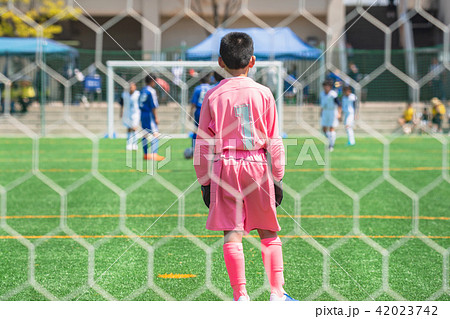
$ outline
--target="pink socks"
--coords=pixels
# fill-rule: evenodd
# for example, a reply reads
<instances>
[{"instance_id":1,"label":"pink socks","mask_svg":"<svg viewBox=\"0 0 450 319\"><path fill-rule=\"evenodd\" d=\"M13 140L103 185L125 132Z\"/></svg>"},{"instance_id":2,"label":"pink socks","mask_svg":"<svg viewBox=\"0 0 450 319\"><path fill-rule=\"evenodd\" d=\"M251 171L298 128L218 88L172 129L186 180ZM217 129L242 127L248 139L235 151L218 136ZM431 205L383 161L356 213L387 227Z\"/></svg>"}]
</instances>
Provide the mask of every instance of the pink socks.
<instances>
[{"instance_id":1,"label":"pink socks","mask_svg":"<svg viewBox=\"0 0 450 319\"><path fill-rule=\"evenodd\" d=\"M244 258L243 247L242 243L232 242L228 242L223 245L223 250L224 258L228 274L230 279L230 283L233 289L233 294L234 300L238 300L240 296L247 296L247 293L245 285L246 284L245 273L245 263Z\"/></svg>"},{"instance_id":2,"label":"pink socks","mask_svg":"<svg viewBox=\"0 0 450 319\"><path fill-rule=\"evenodd\" d=\"M264 265L269 281L271 288L271 293L274 293L280 297L282 297L285 292L282 286L284 285L283 266L282 247L282 243L279 237L275 237L273 238L267 238L261 240L261 247L262 257Z\"/></svg>"},{"instance_id":3,"label":"pink socks","mask_svg":"<svg viewBox=\"0 0 450 319\"><path fill-rule=\"evenodd\" d=\"M282 286L284 285L282 248L282 244L279 237L261 239L261 247L263 263L271 286L271 293L274 293L280 297L282 297L285 292ZM224 258L231 285L233 289L233 294L234 300L238 300L240 296L247 296L245 273L245 263L242 243L232 242L227 242L223 247Z\"/></svg>"}]
</instances>

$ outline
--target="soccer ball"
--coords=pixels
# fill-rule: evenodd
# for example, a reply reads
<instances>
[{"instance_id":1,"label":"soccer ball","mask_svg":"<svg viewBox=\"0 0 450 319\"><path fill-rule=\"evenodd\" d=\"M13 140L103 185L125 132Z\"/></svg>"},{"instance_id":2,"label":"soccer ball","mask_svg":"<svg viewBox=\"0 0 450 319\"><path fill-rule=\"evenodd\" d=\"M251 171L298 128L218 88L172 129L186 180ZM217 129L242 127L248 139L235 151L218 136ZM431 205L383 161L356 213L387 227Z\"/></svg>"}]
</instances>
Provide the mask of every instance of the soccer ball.
<instances>
[{"instance_id":1,"label":"soccer ball","mask_svg":"<svg viewBox=\"0 0 450 319\"><path fill-rule=\"evenodd\" d=\"M186 148L184 152L184 156L186 159L190 159L193 158L193 149L191 146L190 148Z\"/></svg>"}]
</instances>

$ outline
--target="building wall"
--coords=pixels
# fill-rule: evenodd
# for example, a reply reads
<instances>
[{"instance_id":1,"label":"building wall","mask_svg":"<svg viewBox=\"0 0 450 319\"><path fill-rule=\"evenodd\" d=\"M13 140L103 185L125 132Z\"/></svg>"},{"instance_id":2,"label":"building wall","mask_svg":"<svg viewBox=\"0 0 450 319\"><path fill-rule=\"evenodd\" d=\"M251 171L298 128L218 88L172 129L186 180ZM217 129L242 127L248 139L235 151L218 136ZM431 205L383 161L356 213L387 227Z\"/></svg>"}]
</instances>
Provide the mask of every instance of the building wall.
<instances>
[{"instance_id":1,"label":"building wall","mask_svg":"<svg viewBox=\"0 0 450 319\"><path fill-rule=\"evenodd\" d=\"M125 18L118 27L112 27L108 32L125 48L131 49L153 50L157 49L157 42L153 32L144 26L138 32L136 24L140 24L132 18ZM161 49L182 45L193 46L203 40L208 34L200 25L188 17L184 17L174 25L161 34ZM134 0L131 8L142 15L150 22L157 26L161 26L184 8L184 0ZM269 25L273 27L297 10L299 0L289 0L277 1L269 0L248 0L248 10ZM97 20L101 24L116 15L125 12L127 2L122 0L77 0L80 6ZM309 38L316 38L318 43L326 40L325 33L303 17L299 17L288 25L295 33L305 41ZM71 37L80 41L80 48L95 48L95 33L75 21L70 28L72 35L68 32L64 32L59 39ZM342 0L315 0L306 2L306 9L322 22L327 23L327 9L330 1L340 4ZM191 0L203 4L203 18L212 24L212 11L209 0ZM228 27L242 28L247 27L255 27L256 25L244 16ZM107 35L104 40L104 49L111 49L118 48ZM138 35L141 39L137 40Z\"/></svg>"},{"instance_id":2,"label":"building wall","mask_svg":"<svg viewBox=\"0 0 450 319\"><path fill-rule=\"evenodd\" d=\"M450 1L448 0L439 0L439 6L440 18L442 22L443 20L446 25L450 25Z\"/></svg>"},{"instance_id":3,"label":"building wall","mask_svg":"<svg viewBox=\"0 0 450 319\"><path fill-rule=\"evenodd\" d=\"M209 33L193 20L188 18L184 18L178 22L178 23L162 33L162 49L179 46L184 42L189 47L196 45L204 39ZM324 32L312 24L304 18L298 18L288 25L299 37L306 41L312 37L317 38L318 43L326 41L326 36ZM232 28L240 28L255 27L254 23L245 17L240 19L228 27ZM274 26L285 17L268 17L263 20L271 26ZM326 17L321 15L318 19L324 23L326 23ZM171 17L162 17L160 22L164 23ZM189 33L185 31L189 29Z\"/></svg>"}]
</instances>

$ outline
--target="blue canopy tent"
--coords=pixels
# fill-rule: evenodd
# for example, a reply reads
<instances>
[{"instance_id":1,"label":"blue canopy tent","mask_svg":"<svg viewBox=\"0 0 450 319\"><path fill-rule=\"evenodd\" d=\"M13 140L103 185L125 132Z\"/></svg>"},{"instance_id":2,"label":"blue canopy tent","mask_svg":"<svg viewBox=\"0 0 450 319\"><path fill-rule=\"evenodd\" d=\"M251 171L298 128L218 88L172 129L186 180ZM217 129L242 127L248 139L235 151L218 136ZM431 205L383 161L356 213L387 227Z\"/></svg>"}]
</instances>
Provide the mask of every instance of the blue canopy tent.
<instances>
[{"instance_id":1,"label":"blue canopy tent","mask_svg":"<svg viewBox=\"0 0 450 319\"><path fill-rule=\"evenodd\" d=\"M197 45L187 50L186 57L189 60L209 60L217 58L219 54L220 41L223 36L231 32L244 32L250 35L254 42L254 54L259 60L284 59L306 59L308 60L320 58L322 51L309 45L304 42L288 27L267 29L255 28L229 29L219 29Z\"/></svg>"},{"instance_id":2,"label":"blue canopy tent","mask_svg":"<svg viewBox=\"0 0 450 319\"><path fill-rule=\"evenodd\" d=\"M4 37L0 39L0 56L9 55L20 55L35 54L39 50L40 40L37 38L14 38ZM42 51L46 54L53 54L57 53L78 56L78 51L72 47L62 44L50 39L43 39L41 44L42 46Z\"/></svg>"},{"instance_id":3,"label":"blue canopy tent","mask_svg":"<svg viewBox=\"0 0 450 319\"><path fill-rule=\"evenodd\" d=\"M35 60L36 53L40 51L42 52L45 63L47 64L61 74L62 74L75 67L77 59L79 55L78 51L74 48L50 39L26 38L0 37L0 71L7 76L15 73L22 69L28 64Z\"/></svg>"},{"instance_id":4,"label":"blue canopy tent","mask_svg":"<svg viewBox=\"0 0 450 319\"><path fill-rule=\"evenodd\" d=\"M75 68L79 54L77 50L69 46L50 39L26 38L0 37L0 72L7 77L15 77L15 81L25 79L31 81L33 86L39 90L42 99L45 91L49 98L55 99L59 98L62 89L55 79L51 78L36 67L27 70L26 67L36 62L36 54L41 51L44 63L60 74L67 78L71 77ZM3 84L0 84L0 92L3 91ZM46 90L49 86L53 89Z\"/></svg>"}]
</instances>

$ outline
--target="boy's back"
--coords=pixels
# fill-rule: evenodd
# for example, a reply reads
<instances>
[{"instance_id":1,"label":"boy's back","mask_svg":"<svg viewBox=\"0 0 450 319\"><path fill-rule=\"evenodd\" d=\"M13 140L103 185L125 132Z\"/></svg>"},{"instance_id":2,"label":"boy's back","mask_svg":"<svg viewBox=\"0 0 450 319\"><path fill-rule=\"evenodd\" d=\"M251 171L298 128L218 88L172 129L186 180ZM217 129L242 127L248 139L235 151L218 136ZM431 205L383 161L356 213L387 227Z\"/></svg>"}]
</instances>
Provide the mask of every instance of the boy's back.
<instances>
[{"instance_id":1,"label":"boy's back","mask_svg":"<svg viewBox=\"0 0 450 319\"><path fill-rule=\"evenodd\" d=\"M219 153L224 149L255 150L266 147L267 138L273 138L275 133L274 130L278 127L276 120L275 103L270 90L247 77L235 77L224 80L216 87L207 94L205 104L210 113L200 119L200 123L204 122L203 128L212 123L215 126L208 128L213 131L215 136L221 143L216 145L215 153Z\"/></svg>"},{"instance_id":2,"label":"boy's back","mask_svg":"<svg viewBox=\"0 0 450 319\"><path fill-rule=\"evenodd\" d=\"M199 127L199 134L197 138L197 143L206 138L214 138L214 153L219 155L228 150L246 150L253 151L264 149L272 155L272 171L274 179L280 180L285 172L282 163L284 156L284 151L282 141L279 135L275 101L270 89L247 77L233 77L221 81L219 85L209 91L205 97L201 112ZM201 165L195 169L199 178L208 174L208 165ZM206 145L207 141L199 144Z\"/></svg>"}]
</instances>

